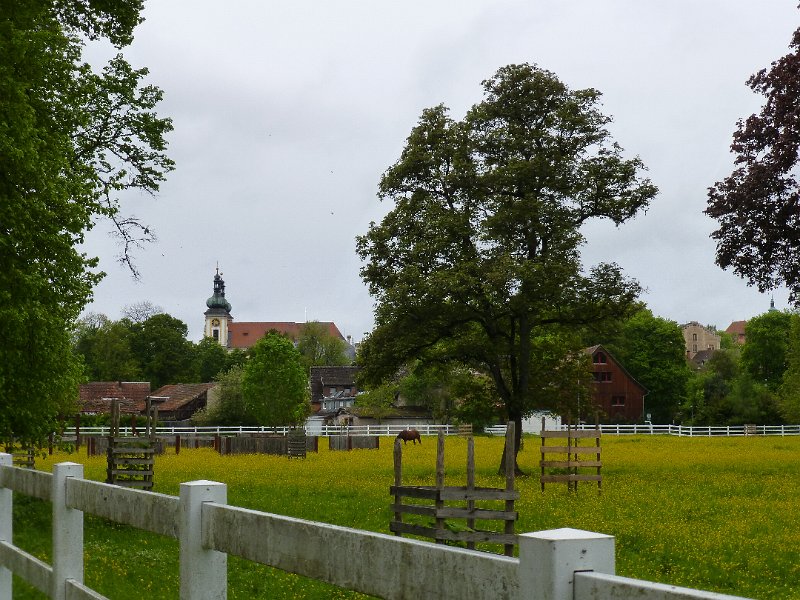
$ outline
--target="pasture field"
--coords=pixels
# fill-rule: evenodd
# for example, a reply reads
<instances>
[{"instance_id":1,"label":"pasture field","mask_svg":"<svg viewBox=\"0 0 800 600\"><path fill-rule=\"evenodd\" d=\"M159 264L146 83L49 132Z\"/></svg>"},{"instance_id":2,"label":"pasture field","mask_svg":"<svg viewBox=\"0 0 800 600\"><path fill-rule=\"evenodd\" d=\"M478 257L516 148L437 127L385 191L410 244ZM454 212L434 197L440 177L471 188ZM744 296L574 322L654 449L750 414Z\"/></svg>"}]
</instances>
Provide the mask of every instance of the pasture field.
<instances>
[{"instance_id":1,"label":"pasture field","mask_svg":"<svg viewBox=\"0 0 800 600\"><path fill-rule=\"evenodd\" d=\"M684 438L661 436L604 436L603 441L604 478L601 496L594 484L581 484L577 494L568 492L565 484L550 484L542 494L538 482L539 437L525 437L518 463L531 476L518 478L518 533L569 526L616 536L618 575L763 599L800 599L800 437ZM387 533L390 516L389 486L393 483L392 438L382 438L380 450L328 451L325 439L320 439L320 452L300 461L267 455L221 456L208 448L158 456L155 469L155 492L177 495L180 482L205 479L227 483L229 504L280 514ZM178 598L178 551L177 542L86 515L85 522L86 583L111 598ZM365 597L231 557L229 561L229 599ZM49 504L15 495L15 543L45 560L49 559ZM434 485L436 438L424 436L422 445L404 446L404 484ZM478 486L503 487L503 479L496 474L503 443L502 438L476 437L476 477ZM446 441L446 485L465 485L466 440L449 436ZM67 460L84 463L86 478L101 481L105 478L105 459L80 452L37 459L37 468L48 471L54 463ZM42 598L16 579L14 598ZM343 569L358 556L340 556Z\"/></svg>"}]
</instances>

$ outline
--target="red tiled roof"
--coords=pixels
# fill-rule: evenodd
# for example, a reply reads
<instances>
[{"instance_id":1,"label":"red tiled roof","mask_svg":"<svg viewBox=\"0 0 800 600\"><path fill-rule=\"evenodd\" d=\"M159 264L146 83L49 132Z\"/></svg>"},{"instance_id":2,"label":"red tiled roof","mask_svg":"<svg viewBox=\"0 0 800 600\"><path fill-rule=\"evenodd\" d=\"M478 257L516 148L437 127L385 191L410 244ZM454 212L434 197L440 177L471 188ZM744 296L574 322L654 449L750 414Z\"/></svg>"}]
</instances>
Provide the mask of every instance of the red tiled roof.
<instances>
[{"instance_id":1,"label":"red tiled roof","mask_svg":"<svg viewBox=\"0 0 800 600\"><path fill-rule=\"evenodd\" d=\"M154 392L151 396L158 397L168 397L166 401L158 405L159 411L174 411L178 410L186 404L194 400L210 389L214 387L217 383L203 383L201 384L176 384L166 385Z\"/></svg>"},{"instance_id":2,"label":"red tiled roof","mask_svg":"<svg viewBox=\"0 0 800 600\"><path fill-rule=\"evenodd\" d=\"M81 412L111 412L111 401L103 399L117 398L121 400L121 412L142 412L145 408L145 400L150 393L150 382L124 382L114 381L112 382L92 382L78 386L81 406Z\"/></svg>"},{"instance_id":3,"label":"red tiled roof","mask_svg":"<svg viewBox=\"0 0 800 600\"><path fill-rule=\"evenodd\" d=\"M743 336L745 333L745 328L748 321L735 321L731 323L725 331L730 334L737 336Z\"/></svg>"},{"instance_id":4,"label":"red tiled roof","mask_svg":"<svg viewBox=\"0 0 800 600\"><path fill-rule=\"evenodd\" d=\"M263 337L271 330L275 330L293 340L297 340L305 323L285 322L232 322L228 324L228 329L230 336L230 347L235 348L248 348L254 345L257 341ZM320 322L320 324L326 326L330 335L337 337L344 340L344 338L334 322Z\"/></svg>"}]
</instances>

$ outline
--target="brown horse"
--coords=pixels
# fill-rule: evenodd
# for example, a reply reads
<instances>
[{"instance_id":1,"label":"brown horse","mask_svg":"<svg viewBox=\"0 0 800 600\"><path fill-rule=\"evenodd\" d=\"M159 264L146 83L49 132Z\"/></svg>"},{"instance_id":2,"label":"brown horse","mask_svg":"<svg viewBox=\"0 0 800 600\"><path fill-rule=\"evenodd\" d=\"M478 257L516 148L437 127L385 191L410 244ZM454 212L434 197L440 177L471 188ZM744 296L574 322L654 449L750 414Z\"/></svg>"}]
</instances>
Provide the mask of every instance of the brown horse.
<instances>
[{"instance_id":1,"label":"brown horse","mask_svg":"<svg viewBox=\"0 0 800 600\"><path fill-rule=\"evenodd\" d=\"M415 446L417 440L421 443L421 438L419 432L415 429L407 429L402 431L397 435L397 439L403 439L404 444L408 441L412 441Z\"/></svg>"}]
</instances>

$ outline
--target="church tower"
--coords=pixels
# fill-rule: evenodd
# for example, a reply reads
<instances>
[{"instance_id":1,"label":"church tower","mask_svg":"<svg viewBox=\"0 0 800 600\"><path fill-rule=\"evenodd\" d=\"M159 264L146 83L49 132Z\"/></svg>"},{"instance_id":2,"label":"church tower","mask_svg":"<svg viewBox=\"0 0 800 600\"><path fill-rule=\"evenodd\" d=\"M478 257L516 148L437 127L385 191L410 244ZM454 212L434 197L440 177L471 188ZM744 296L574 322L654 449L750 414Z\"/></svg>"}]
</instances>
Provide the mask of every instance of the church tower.
<instances>
[{"instance_id":1,"label":"church tower","mask_svg":"<svg viewBox=\"0 0 800 600\"><path fill-rule=\"evenodd\" d=\"M205 312L205 319L204 336L212 338L223 346L227 348L229 344L229 338L228 325L233 319L230 313L231 305L225 298L225 285L217 266L213 287L213 295L207 300L206 304L208 308Z\"/></svg>"}]
</instances>

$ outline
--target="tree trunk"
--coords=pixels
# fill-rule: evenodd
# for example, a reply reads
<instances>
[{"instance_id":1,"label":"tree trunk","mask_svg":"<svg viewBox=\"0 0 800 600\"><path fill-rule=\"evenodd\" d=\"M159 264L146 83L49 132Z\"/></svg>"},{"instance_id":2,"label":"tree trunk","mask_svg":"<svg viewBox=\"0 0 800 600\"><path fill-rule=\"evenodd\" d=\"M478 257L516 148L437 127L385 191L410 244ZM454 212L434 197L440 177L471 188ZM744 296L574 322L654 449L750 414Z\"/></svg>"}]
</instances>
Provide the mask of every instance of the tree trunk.
<instances>
[{"instance_id":1,"label":"tree trunk","mask_svg":"<svg viewBox=\"0 0 800 600\"><path fill-rule=\"evenodd\" d=\"M515 411L514 415L509 414L509 420L514 423L515 431L514 439L515 475L526 475L519 466L517 462L517 456L519 452L521 444L522 422L522 417L521 413ZM504 442L503 455L502 453L498 471L498 475L505 475L505 466L506 446Z\"/></svg>"}]
</instances>

